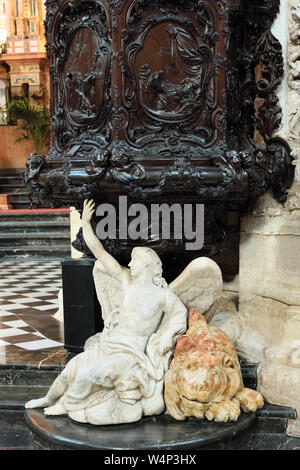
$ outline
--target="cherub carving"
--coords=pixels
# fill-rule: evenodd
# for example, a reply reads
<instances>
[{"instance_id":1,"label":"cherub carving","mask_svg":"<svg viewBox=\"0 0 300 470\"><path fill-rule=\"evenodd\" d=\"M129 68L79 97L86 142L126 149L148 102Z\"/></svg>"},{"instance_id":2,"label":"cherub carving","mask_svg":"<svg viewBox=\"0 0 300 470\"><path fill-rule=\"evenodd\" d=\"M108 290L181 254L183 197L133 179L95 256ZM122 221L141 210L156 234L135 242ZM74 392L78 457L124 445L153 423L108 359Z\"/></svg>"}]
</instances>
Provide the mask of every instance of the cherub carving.
<instances>
[{"instance_id":1,"label":"cherub carving","mask_svg":"<svg viewBox=\"0 0 300 470\"><path fill-rule=\"evenodd\" d=\"M165 409L163 394L164 379L177 337L185 332L187 320L187 309L196 308L209 318L214 314L213 305L222 292L222 274L216 263L206 258L199 258L191 262L178 278L168 286L162 275L162 265L160 259L153 249L138 247L133 249L129 269L120 265L104 248L101 242L94 233L90 223L95 207L95 202L85 200L82 216L83 236L87 245L97 259L93 272L96 290L102 309L102 314L105 326L102 332L91 337L86 343L84 351L70 360L63 371L56 379L45 397L27 403L26 408L44 407L47 415L68 415L75 421L99 425L135 422L143 416L161 414Z\"/></svg>"},{"instance_id":2,"label":"cherub carving","mask_svg":"<svg viewBox=\"0 0 300 470\"><path fill-rule=\"evenodd\" d=\"M264 404L263 397L255 390L244 388L242 376L236 351L228 336L220 329L212 325L208 325L205 319L195 308L189 312L189 328L185 335L179 337L174 353L174 357L165 378L165 400L168 412L177 420L183 420L190 416L198 418L224 422L237 420L242 409L247 412L254 412Z\"/></svg>"}]
</instances>

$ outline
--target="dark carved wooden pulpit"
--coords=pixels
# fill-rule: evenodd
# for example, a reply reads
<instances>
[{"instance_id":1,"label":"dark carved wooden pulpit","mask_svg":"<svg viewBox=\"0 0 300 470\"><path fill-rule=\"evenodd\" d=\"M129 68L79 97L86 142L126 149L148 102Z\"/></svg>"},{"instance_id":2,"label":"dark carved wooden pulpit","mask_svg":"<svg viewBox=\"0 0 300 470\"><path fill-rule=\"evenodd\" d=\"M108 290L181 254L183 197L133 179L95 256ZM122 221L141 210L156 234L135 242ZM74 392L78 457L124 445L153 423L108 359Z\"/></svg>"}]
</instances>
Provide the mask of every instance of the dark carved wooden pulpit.
<instances>
[{"instance_id":1,"label":"dark carved wooden pulpit","mask_svg":"<svg viewBox=\"0 0 300 470\"><path fill-rule=\"evenodd\" d=\"M241 214L250 209L259 196L270 190L279 201L284 202L287 188L292 184L293 170L288 143L273 135L280 124L281 109L275 92L284 74L280 42L272 35L271 26L279 10L279 0L46 0L47 16L45 21L51 85L51 146L47 157L31 155L27 163L27 177L37 198L49 198L55 206L70 204L80 208L85 198L116 204L119 195L127 195L131 202L142 202L147 205L157 202L201 203L205 205L205 244L201 253L213 254L223 243L230 228L230 214ZM189 257L194 257L200 253L183 253L181 241L176 240L149 240L142 243L155 248L163 258L171 255L181 269ZM129 240L106 240L107 249L122 260L128 259L133 243Z\"/></svg>"}]
</instances>

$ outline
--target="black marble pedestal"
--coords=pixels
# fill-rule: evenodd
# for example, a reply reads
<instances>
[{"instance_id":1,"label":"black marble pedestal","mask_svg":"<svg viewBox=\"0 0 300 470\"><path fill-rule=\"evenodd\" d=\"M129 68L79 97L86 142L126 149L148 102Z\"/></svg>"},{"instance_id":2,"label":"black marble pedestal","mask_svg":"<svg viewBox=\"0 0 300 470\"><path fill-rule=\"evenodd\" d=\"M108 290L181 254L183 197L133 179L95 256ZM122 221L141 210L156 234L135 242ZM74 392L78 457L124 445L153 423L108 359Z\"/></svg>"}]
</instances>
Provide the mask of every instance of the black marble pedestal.
<instances>
[{"instance_id":1,"label":"black marble pedestal","mask_svg":"<svg viewBox=\"0 0 300 470\"><path fill-rule=\"evenodd\" d=\"M94 285L94 282L92 273L95 259L70 259L62 261L62 270L63 292L64 316L65 348L69 351L77 353L82 352L85 341L91 336L103 330L103 322L101 314L101 308L98 301Z\"/></svg>"},{"instance_id":2,"label":"black marble pedestal","mask_svg":"<svg viewBox=\"0 0 300 470\"><path fill-rule=\"evenodd\" d=\"M132 450L161 450L166 451L192 449L198 449L210 443L232 438L249 427L255 421L256 413L242 413L236 422L224 423L217 423L191 418L185 421L177 421L168 415L161 415L157 417L147 417L136 423L106 426L97 426L75 423L66 416L54 417L46 417L41 409L26 410L26 421L32 433L37 448L52 450L58 449L101 450L127 451Z\"/></svg>"}]
</instances>

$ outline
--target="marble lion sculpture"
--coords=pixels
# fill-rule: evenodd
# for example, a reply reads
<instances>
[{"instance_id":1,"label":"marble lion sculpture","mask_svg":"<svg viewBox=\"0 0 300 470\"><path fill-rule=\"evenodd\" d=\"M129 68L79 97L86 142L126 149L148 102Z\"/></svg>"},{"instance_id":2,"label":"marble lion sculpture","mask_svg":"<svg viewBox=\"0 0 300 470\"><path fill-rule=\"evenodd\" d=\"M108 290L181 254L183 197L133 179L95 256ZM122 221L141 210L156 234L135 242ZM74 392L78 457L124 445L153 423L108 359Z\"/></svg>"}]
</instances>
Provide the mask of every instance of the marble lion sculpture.
<instances>
[{"instance_id":1,"label":"marble lion sculpture","mask_svg":"<svg viewBox=\"0 0 300 470\"><path fill-rule=\"evenodd\" d=\"M178 337L174 353L174 357L165 376L165 400L168 413L178 420L183 420L191 416L198 418L224 422L237 420L241 411L253 412L262 407L264 403L263 398L260 393L244 387L238 357L234 346L228 336L220 329L212 325L209 325L199 311L192 309L189 313L189 328L185 335Z\"/></svg>"},{"instance_id":2,"label":"marble lion sculpture","mask_svg":"<svg viewBox=\"0 0 300 470\"><path fill-rule=\"evenodd\" d=\"M94 233L90 223L95 207L95 202L85 200L82 216L83 237L96 259L93 274L97 295L101 305L104 324L103 331L86 340L85 350L70 360L50 388L46 396L26 403L26 408L43 408L46 415L67 415L75 421L100 425L134 422L139 420L142 416L157 415L165 411L163 392L165 374L168 369L172 353L178 336L185 333L187 326L187 311L196 307L208 320L214 315L214 303L221 296L223 282L221 272L216 263L207 258L197 258L168 286L162 275L162 263L155 251L149 248L137 247L133 249L129 268L123 267L104 248L101 242Z\"/></svg>"}]
</instances>

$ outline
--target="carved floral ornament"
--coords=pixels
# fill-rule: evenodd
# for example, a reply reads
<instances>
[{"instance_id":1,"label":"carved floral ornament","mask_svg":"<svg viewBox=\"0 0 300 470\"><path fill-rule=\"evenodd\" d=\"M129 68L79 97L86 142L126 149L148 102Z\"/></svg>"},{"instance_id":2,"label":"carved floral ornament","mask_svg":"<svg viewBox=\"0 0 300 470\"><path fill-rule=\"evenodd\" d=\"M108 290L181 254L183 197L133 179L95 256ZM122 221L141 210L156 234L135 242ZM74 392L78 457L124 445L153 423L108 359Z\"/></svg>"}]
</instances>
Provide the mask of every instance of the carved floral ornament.
<instances>
[{"instance_id":1,"label":"carved floral ornament","mask_svg":"<svg viewBox=\"0 0 300 470\"><path fill-rule=\"evenodd\" d=\"M51 144L41 176L36 178L35 190L38 196L51 198L56 206L63 200L79 206L84 197L102 198L110 188L137 198L166 195L179 191L181 196L187 194L202 202L228 201L240 211L244 211L268 190L273 190L275 196L283 203L286 198L286 189L291 185L293 174L289 147L283 140L273 137L281 122L281 110L276 93L283 76L283 61L280 43L272 34L271 27L279 10L279 0L211 0L85 0L63 1L47 0L46 32L51 82ZM87 170L96 163L96 171ZM121 153L127 158L118 158Z\"/></svg>"}]
</instances>

